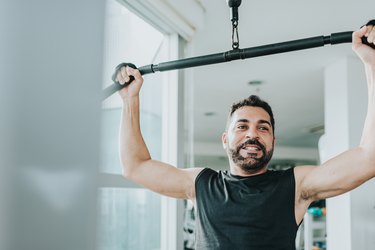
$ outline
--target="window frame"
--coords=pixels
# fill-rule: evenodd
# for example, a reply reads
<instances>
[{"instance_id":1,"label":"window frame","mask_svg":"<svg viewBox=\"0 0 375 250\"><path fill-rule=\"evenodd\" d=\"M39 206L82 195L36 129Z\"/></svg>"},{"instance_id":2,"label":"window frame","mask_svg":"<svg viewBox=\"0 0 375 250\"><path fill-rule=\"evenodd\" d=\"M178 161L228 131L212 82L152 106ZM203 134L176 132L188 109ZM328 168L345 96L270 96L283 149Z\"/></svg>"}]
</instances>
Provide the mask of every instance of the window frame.
<instances>
[{"instance_id":1,"label":"window frame","mask_svg":"<svg viewBox=\"0 0 375 250\"><path fill-rule=\"evenodd\" d=\"M162 81L161 85L162 91L162 109L161 113L162 121L161 161L166 162L174 166L180 167L184 165L184 150L183 137L179 131L184 131L184 112L183 108L184 100L184 80L183 73L179 71L170 71L157 74L162 74ZM169 250L183 249L183 220L184 206L183 201L161 196L161 223L160 227L161 232L160 249ZM145 189L145 188L125 178L119 174L115 174L100 172L98 178L98 189L103 188ZM170 30L161 30L159 25L152 25L165 35L168 53L167 60L175 60L181 58L185 44L185 40L176 33L170 33ZM117 1L134 14L138 14L123 1ZM150 19L141 18L150 24Z\"/></svg>"}]
</instances>

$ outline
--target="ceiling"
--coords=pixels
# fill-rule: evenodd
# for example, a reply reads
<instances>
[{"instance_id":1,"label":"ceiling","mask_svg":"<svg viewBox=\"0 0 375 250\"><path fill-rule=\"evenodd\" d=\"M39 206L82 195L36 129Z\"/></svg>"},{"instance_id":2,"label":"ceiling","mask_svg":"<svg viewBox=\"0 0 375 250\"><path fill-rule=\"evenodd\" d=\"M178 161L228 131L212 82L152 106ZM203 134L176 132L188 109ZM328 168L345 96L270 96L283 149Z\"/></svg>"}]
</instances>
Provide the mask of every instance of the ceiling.
<instances>
[{"instance_id":1,"label":"ceiling","mask_svg":"<svg viewBox=\"0 0 375 250\"><path fill-rule=\"evenodd\" d=\"M278 145L297 147L317 147L317 142L321 133L310 133L311 129L324 125L324 100L323 96L324 76L324 67L346 56L355 56L351 49L351 44L332 45L318 48L244 60L196 68L193 69L194 83L194 131L194 137L197 142L212 143L220 142L221 135L224 129L227 113L231 104L236 101L252 94L257 94L270 103L273 108L276 122L276 136ZM307 1L299 0L248 1L244 0L239 9L239 26L240 48L245 48L279 42L323 35L328 35L332 33L355 30L374 16L375 1L371 0L354 1L324 0ZM229 18L229 9L225 1L209 1L204 1L206 13L203 27L198 30L191 43L192 56L196 56L227 51L231 49L231 24ZM251 86L247 83L253 80L260 80L264 83L259 86ZM205 116L206 112L213 112L215 115Z\"/></svg>"}]
</instances>

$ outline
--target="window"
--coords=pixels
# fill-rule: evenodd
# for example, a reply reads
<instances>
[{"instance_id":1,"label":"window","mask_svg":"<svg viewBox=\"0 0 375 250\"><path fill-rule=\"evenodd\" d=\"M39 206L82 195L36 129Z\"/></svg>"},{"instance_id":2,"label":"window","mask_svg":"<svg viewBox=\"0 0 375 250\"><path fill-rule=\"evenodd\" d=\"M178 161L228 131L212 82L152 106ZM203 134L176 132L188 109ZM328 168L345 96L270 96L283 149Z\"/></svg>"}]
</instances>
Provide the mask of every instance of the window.
<instances>
[{"instance_id":1,"label":"window","mask_svg":"<svg viewBox=\"0 0 375 250\"><path fill-rule=\"evenodd\" d=\"M97 250L119 250L136 249L140 250L161 249L161 196L144 189L125 179L121 175L121 166L118 154L118 138L121 113L121 100L117 93L103 102L102 121L102 138L100 186L98 192L98 235ZM111 83L111 76L115 67L122 62L130 62L138 66L146 65L154 62L167 61L169 53L168 49L170 45L169 37L157 30L135 15L115 0L106 0L106 18L105 31L103 89ZM143 136L153 159L162 160L162 104L163 86L162 82L166 81L162 74L154 74L149 81L145 75L145 82L141 91L141 127Z\"/></svg>"},{"instance_id":2,"label":"window","mask_svg":"<svg viewBox=\"0 0 375 250\"><path fill-rule=\"evenodd\" d=\"M153 250L160 249L160 197L144 189L128 188L101 188L99 192L99 199L100 203L99 210L99 219L98 250L115 250L128 249Z\"/></svg>"}]
</instances>

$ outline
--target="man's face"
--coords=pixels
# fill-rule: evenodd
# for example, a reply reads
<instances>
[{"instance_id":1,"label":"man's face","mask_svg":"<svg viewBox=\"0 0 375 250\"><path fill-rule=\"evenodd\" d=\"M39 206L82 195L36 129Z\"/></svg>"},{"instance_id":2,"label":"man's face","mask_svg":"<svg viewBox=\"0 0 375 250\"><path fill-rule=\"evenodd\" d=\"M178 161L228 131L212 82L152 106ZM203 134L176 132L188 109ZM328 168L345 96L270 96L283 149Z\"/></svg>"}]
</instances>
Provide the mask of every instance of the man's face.
<instances>
[{"instance_id":1,"label":"man's face","mask_svg":"<svg viewBox=\"0 0 375 250\"><path fill-rule=\"evenodd\" d=\"M272 156L275 141L269 114L263 109L259 107L244 106L235 111L233 114L226 133L224 133L222 139L224 148L226 149L228 156L235 165L248 172L253 172L266 167Z\"/></svg>"}]
</instances>

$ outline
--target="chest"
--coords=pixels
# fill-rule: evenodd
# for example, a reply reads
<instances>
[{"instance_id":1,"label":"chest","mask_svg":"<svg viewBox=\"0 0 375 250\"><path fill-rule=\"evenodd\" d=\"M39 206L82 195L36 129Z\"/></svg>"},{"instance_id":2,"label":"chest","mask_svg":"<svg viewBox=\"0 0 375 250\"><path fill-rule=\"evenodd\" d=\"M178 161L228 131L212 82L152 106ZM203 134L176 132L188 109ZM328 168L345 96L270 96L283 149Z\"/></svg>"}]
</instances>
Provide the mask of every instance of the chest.
<instances>
[{"instance_id":1,"label":"chest","mask_svg":"<svg viewBox=\"0 0 375 250\"><path fill-rule=\"evenodd\" d=\"M224 223L228 222L233 223L240 223L250 225L262 225L266 226L268 222L273 224L272 220L276 217L279 217L279 214L286 209L290 209L290 204L294 202L289 198L293 197L286 191L281 182L276 180L274 181L256 183L242 182L228 182L224 181L213 183L207 191L206 191L204 199L198 200L197 207L200 217L204 217L206 220L215 221L219 223ZM283 190L283 192L279 192L279 188Z\"/></svg>"}]
</instances>

